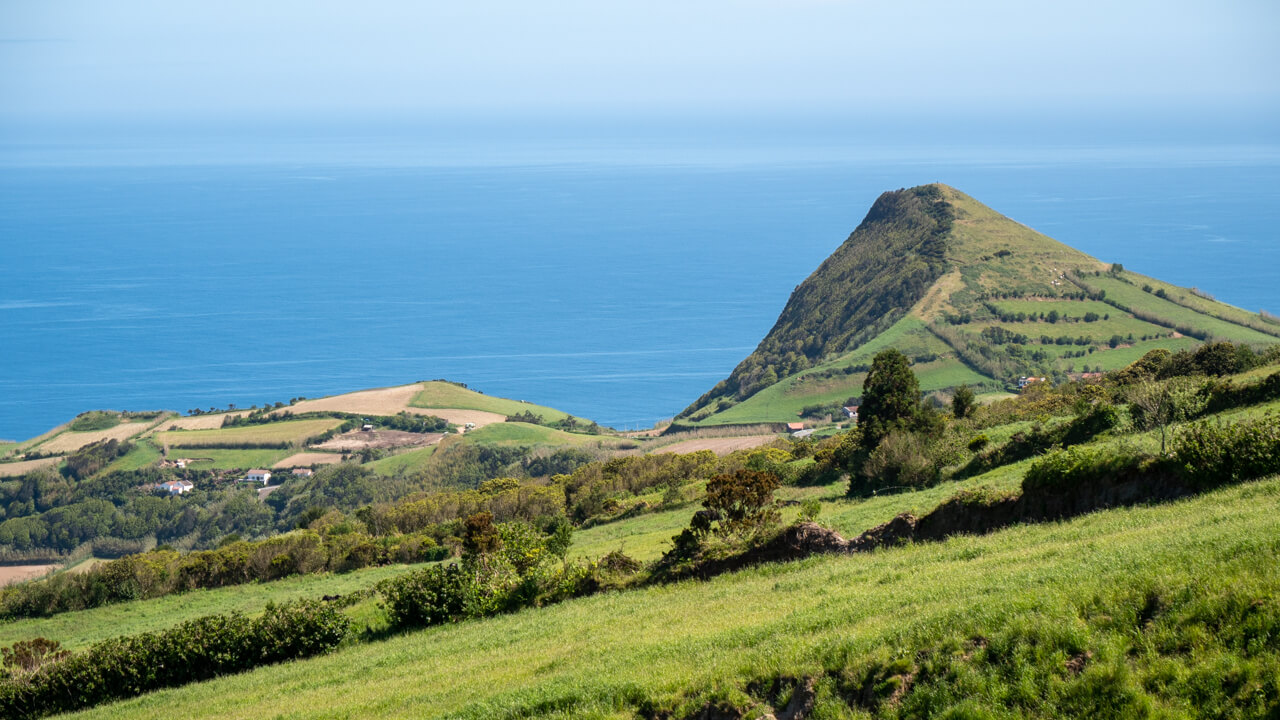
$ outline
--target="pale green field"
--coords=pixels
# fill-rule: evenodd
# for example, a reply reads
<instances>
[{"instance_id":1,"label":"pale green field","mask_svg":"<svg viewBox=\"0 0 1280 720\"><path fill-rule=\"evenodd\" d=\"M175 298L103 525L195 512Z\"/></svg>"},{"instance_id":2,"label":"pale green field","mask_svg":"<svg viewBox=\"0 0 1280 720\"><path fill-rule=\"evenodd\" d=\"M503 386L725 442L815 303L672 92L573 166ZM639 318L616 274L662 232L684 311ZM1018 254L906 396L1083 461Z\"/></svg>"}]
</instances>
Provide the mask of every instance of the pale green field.
<instances>
[{"instance_id":1,"label":"pale green field","mask_svg":"<svg viewBox=\"0 0 1280 720\"><path fill-rule=\"evenodd\" d=\"M436 450L436 446L429 446L424 448L409 451L381 459L364 465L375 472L384 475L394 475L398 473L410 471L419 468L427 463Z\"/></svg>"},{"instance_id":2,"label":"pale green field","mask_svg":"<svg viewBox=\"0 0 1280 720\"><path fill-rule=\"evenodd\" d=\"M75 649L109 638L158 630L201 616L237 611L250 615L259 614L266 603L343 594L371 586L381 580L415 568L409 564L362 569L344 574L325 574L298 576L265 583L253 583L222 588L195 590L153 599L114 604L81 611L63 613L48 617L0 623L0 645L8 646L17 641L41 636L61 642L64 647Z\"/></svg>"},{"instance_id":3,"label":"pale green field","mask_svg":"<svg viewBox=\"0 0 1280 720\"><path fill-rule=\"evenodd\" d=\"M1203 314L1143 291L1139 282L1139 287L1105 276L1081 278L1087 284L1106 291L1108 299L1113 299L1126 305L1143 309L1178 324L1183 324L1212 333L1216 339L1262 344L1275 344L1278 338L1252 329Z\"/></svg>"},{"instance_id":4,"label":"pale green field","mask_svg":"<svg viewBox=\"0 0 1280 720\"><path fill-rule=\"evenodd\" d=\"M1254 323L1261 324L1271 329L1273 333L1280 333L1280 325L1269 324L1262 320L1259 313L1240 308L1223 302L1200 297L1191 292L1189 288L1184 288L1136 273L1125 271L1121 277L1135 283L1139 290L1144 285L1151 285L1153 290L1162 288L1176 299L1177 303L1190 306L1194 309L1206 314L1219 316L1235 323Z\"/></svg>"},{"instance_id":5,"label":"pale green field","mask_svg":"<svg viewBox=\"0 0 1280 720\"><path fill-rule=\"evenodd\" d=\"M190 457L197 460L190 465L194 469L240 469L269 468L275 463L295 453L293 449L241 449L195 448L191 449L175 448L170 451L170 458Z\"/></svg>"},{"instance_id":6,"label":"pale green field","mask_svg":"<svg viewBox=\"0 0 1280 720\"><path fill-rule=\"evenodd\" d=\"M544 421L553 422L567 417L567 413L540 405L486 395L445 382L427 382L411 402L411 406L420 408L465 409L485 411L509 416L527 412L532 412L543 417Z\"/></svg>"},{"instance_id":7,"label":"pale green field","mask_svg":"<svg viewBox=\"0 0 1280 720\"><path fill-rule=\"evenodd\" d=\"M865 372L822 379L819 383L805 382L803 374L789 378L762 390L727 410L715 414L694 425L701 426L793 422L799 420L799 412L806 406L839 403L861 394ZM936 361L914 365L911 369L916 373L922 393L955 387L961 384L976 385L993 381L989 378L976 372L957 360L950 358L943 358Z\"/></svg>"},{"instance_id":8,"label":"pale green field","mask_svg":"<svg viewBox=\"0 0 1280 720\"><path fill-rule=\"evenodd\" d=\"M993 637L1019 626L1066 629L1107 653L1114 636L1106 620L1085 613L1085 607L1138 604L1149 591L1214 593L1245 587L1265 597L1280 590L1275 538L1280 532L1280 480L1273 478L1174 503L1096 513L1062 523L1019 526L981 537L966 536L863 554L767 565L706 581L599 595L500 617L419 631L309 659L156 693L78 714L96 718L247 717L311 718L452 717L633 717L642 702L678 708L715 688L744 688L751 680L821 674L826 667L934 644L943 638ZM1124 653L1097 662L1126 662Z\"/></svg>"},{"instance_id":9,"label":"pale green field","mask_svg":"<svg viewBox=\"0 0 1280 720\"><path fill-rule=\"evenodd\" d=\"M163 431L156 434L156 443L176 447L195 445L215 445L231 447L247 445L274 443L301 443L310 438L342 424L341 420L330 418L286 421L255 425L207 430L173 431Z\"/></svg>"},{"instance_id":10,"label":"pale green field","mask_svg":"<svg viewBox=\"0 0 1280 720\"><path fill-rule=\"evenodd\" d=\"M577 446L601 443L608 443L607 439L600 436L572 433L542 426L525 423L496 423L467 432L463 437L464 442L475 444L517 446L550 445L562 445Z\"/></svg>"},{"instance_id":11,"label":"pale green field","mask_svg":"<svg viewBox=\"0 0 1280 720\"><path fill-rule=\"evenodd\" d=\"M134 442L134 448L124 456L116 459L103 470L103 474L121 471L127 471L138 470L158 463L162 456L159 448L148 439L141 439Z\"/></svg>"}]
</instances>

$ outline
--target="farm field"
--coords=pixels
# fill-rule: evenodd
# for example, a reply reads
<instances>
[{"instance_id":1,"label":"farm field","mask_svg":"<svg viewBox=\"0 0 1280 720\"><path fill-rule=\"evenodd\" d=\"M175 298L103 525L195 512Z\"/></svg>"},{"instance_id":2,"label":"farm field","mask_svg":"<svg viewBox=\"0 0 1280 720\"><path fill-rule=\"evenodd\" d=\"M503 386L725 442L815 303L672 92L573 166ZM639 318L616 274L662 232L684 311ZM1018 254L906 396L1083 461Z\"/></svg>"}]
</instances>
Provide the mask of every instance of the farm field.
<instances>
[{"instance_id":1,"label":"farm field","mask_svg":"<svg viewBox=\"0 0 1280 720\"><path fill-rule=\"evenodd\" d=\"M505 422L471 430L461 437L461 441L472 444L513 446L520 445L584 445L596 443L603 443L615 444L613 439L600 436L572 433L542 426L525 423L509 423Z\"/></svg>"},{"instance_id":2,"label":"farm field","mask_svg":"<svg viewBox=\"0 0 1280 720\"><path fill-rule=\"evenodd\" d=\"M1222 320L1184 307L1168 300L1162 299L1122 280L1104 276L1082 278L1087 284L1106 291L1108 298L1129 306L1137 306L1168 320L1212 333L1215 339L1261 344L1274 344L1277 338L1246 327Z\"/></svg>"},{"instance_id":3,"label":"farm field","mask_svg":"<svg viewBox=\"0 0 1280 720\"><path fill-rule=\"evenodd\" d=\"M679 707L719 688L744 688L751 680L823 674L823 669L885 657L887 646L907 652L980 637L997 639L1028 632L1064 661L1063 634L1101 654L1093 660L1105 671L1121 667L1145 677L1149 667L1124 651L1128 628L1109 619L1140 610L1144 597L1156 590L1170 598L1230 598L1238 589L1258 597L1280 593L1280 568L1273 539L1280 530L1280 480L1273 478L1178 502L1095 513L1068 522L1018 526L980 537L962 536L859 555L824 557L758 567L713 579L589 597L547 608L413 632L316 658L156 693L81 713L75 717L355 717L422 716L476 718L515 714L525 717L630 717L641 701ZM1079 602L1088 599L1097 612L1085 613Z\"/></svg>"},{"instance_id":4,"label":"farm field","mask_svg":"<svg viewBox=\"0 0 1280 720\"><path fill-rule=\"evenodd\" d=\"M190 466L194 469L240 469L267 468L293 454L293 450L268 448L248 449L193 448L189 449L176 449L171 452L171 458L187 457L193 461Z\"/></svg>"},{"instance_id":5,"label":"farm field","mask_svg":"<svg viewBox=\"0 0 1280 720\"><path fill-rule=\"evenodd\" d=\"M53 572L59 568L59 564L31 564L29 565L0 565L0 587L14 583L22 582L43 576Z\"/></svg>"},{"instance_id":6,"label":"farm field","mask_svg":"<svg viewBox=\"0 0 1280 720\"><path fill-rule=\"evenodd\" d=\"M369 463L367 466L375 472L381 475L395 475L401 472L410 472L421 467L427 463L436 450L436 446L428 446L428 447L407 451Z\"/></svg>"},{"instance_id":7,"label":"farm field","mask_svg":"<svg viewBox=\"0 0 1280 720\"><path fill-rule=\"evenodd\" d=\"M13 462L0 463L0 477L14 476L18 476L39 468L56 466L64 459L60 456L55 457L43 458Z\"/></svg>"},{"instance_id":8,"label":"farm field","mask_svg":"<svg viewBox=\"0 0 1280 720\"><path fill-rule=\"evenodd\" d=\"M681 441L660 447L651 451L657 453L690 453L703 450L710 450L719 455L724 455L737 450L749 449L768 443L780 437L776 435L755 435L740 437L698 438Z\"/></svg>"},{"instance_id":9,"label":"farm field","mask_svg":"<svg viewBox=\"0 0 1280 720\"><path fill-rule=\"evenodd\" d=\"M325 452L300 452L273 463L272 468L291 468L330 464L341 462L341 454Z\"/></svg>"},{"instance_id":10,"label":"farm field","mask_svg":"<svg viewBox=\"0 0 1280 720\"><path fill-rule=\"evenodd\" d=\"M32 448L46 453L70 453L92 443L112 439L123 441L139 434L151 427L154 421L122 423L108 429L83 432L66 431Z\"/></svg>"},{"instance_id":11,"label":"farm field","mask_svg":"<svg viewBox=\"0 0 1280 720\"><path fill-rule=\"evenodd\" d=\"M281 410L298 414L308 412L339 412L388 416L396 414L409 408L410 402L420 390L420 383L393 387L365 390L323 398L303 400Z\"/></svg>"},{"instance_id":12,"label":"farm field","mask_svg":"<svg viewBox=\"0 0 1280 720\"><path fill-rule=\"evenodd\" d=\"M165 430L177 429L182 430L195 430L220 429L225 419L229 417L236 418L244 416L247 412L230 412L228 413L211 413L185 417L170 418L159 425Z\"/></svg>"},{"instance_id":13,"label":"farm field","mask_svg":"<svg viewBox=\"0 0 1280 720\"><path fill-rule=\"evenodd\" d=\"M163 431L156 434L156 443L173 447L197 447L206 446L247 447L267 445L286 445L303 443L308 439L340 425L342 420L322 418L318 419L284 421L258 425L224 428L213 430Z\"/></svg>"},{"instance_id":14,"label":"farm field","mask_svg":"<svg viewBox=\"0 0 1280 720\"><path fill-rule=\"evenodd\" d=\"M503 420L507 416L530 412L542 416L544 421L553 422L567 418L567 413L544 406L503 398L493 397L446 382L433 381L420 384L420 389L413 397L410 404L415 408L475 410L500 415Z\"/></svg>"}]
</instances>

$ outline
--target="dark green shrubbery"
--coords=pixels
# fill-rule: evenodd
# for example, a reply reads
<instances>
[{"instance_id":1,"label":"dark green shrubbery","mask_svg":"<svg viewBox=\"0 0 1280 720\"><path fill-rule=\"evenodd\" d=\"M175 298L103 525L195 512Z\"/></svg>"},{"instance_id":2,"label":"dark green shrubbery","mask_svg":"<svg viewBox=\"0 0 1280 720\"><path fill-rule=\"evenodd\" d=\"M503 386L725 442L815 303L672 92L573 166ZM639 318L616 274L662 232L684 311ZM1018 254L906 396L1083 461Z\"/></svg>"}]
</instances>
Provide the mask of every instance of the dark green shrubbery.
<instances>
[{"instance_id":1,"label":"dark green shrubbery","mask_svg":"<svg viewBox=\"0 0 1280 720\"><path fill-rule=\"evenodd\" d=\"M1269 414L1257 420L1231 424L1224 424L1205 421L1192 424L1182 429L1175 437L1173 452L1183 476L1195 487L1203 488L1260 477L1280 472L1280 417Z\"/></svg>"},{"instance_id":2,"label":"dark green shrubbery","mask_svg":"<svg viewBox=\"0 0 1280 720\"><path fill-rule=\"evenodd\" d=\"M545 533L524 522L493 524L490 513L480 513L466 520L464 544L467 551L459 563L426 568L385 581L377 587L385 601L391 627L400 628L435 625L553 603L588 592L595 586L595 567L593 563L564 561L571 538L571 528L566 524L557 524Z\"/></svg>"},{"instance_id":3,"label":"dark green shrubbery","mask_svg":"<svg viewBox=\"0 0 1280 720\"><path fill-rule=\"evenodd\" d=\"M1023 493L1052 493L1122 477L1140 472L1150 464L1153 459L1141 454L1114 447L1073 447L1049 452L1029 467L1022 482Z\"/></svg>"},{"instance_id":4,"label":"dark green shrubbery","mask_svg":"<svg viewBox=\"0 0 1280 720\"><path fill-rule=\"evenodd\" d=\"M74 710L118 698L131 697L150 690L180 685L286 660L311 656L333 650L347 635L350 620L336 607L325 602L305 600L276 606L269 604L261 617L250 619L238 613L210 616L188 621L169 629L101 642L82 652L45 663L33 671L0 681L0 716L8 718L29 718Z\"/></svg>"}]
</instances>

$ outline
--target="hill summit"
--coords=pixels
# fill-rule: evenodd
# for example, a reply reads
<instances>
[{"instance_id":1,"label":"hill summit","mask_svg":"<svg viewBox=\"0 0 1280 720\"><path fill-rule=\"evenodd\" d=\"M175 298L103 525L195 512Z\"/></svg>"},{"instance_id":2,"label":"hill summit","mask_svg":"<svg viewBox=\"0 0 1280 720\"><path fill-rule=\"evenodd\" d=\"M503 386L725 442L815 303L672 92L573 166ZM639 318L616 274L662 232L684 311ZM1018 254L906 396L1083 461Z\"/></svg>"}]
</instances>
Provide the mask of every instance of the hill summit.
<instances>
[{"instance_id":1,"label":"hill summit","mask_svg":"<svg viewBox=\"0 0 1280 720\"><path fill-rule=\"evenodd\" d=\"M1172 286L1105 263L1008 218L948 185L932 184L882 193L855 231L793 292L771 331L731 374L681 413L678 423L725 424L793 421L800 417L827 417L857 399L864 373L874 352L892 345L912 358L926 393L966 384L991 392L1015 390L1021 376L1065 378L1071 374L1119 369L1156 346L1178 351L1210 338L1258 343L1275 342L1280 327L1264 316L1219 303L1200 291Z\"/></svg>"}]
</instances>

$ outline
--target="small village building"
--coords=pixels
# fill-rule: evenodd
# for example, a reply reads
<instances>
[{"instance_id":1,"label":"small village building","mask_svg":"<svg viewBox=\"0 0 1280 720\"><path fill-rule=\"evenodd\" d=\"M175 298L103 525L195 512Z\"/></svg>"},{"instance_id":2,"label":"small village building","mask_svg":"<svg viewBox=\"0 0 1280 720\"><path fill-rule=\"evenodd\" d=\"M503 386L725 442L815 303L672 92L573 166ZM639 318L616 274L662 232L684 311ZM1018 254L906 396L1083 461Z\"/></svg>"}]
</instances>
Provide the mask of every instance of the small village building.
<instances>
[{"instance_id":1,"label":"small village building","mask_svg":"<svg viewBox=\"0 0 1280 720\"><path fill-rule=\"evenodd\" d=\"M858 419L858 410L860 406L846 406L842 408L842 412L845 417L856 423Z\"/></svg>"},{"instance_id":2,"label":"small village building","mask_svg":"<svg viewBox=\"0 0 1280 720\"><path fill-rule=\"evenodd\" d=\"M309 477L313 475L312 469L308 468L294 468L292 471L292 475L296 477Z\"/></svg>"},{"instance_id":3,"label":"small village building","mask_svg":"<svg viewBox=\"0 0 1280 720\"><path fill-rule=\"evenodd\" d=\"M786 428L788 432L797 432L801 431L805 429L805 424L802 422L790 422L792 423L787 423Z\"/></svg>"},{"instance_id":4,"label":"small village building","mask_svg":"<svg viewBox=\"0 0 1280 720\"><path fill-rule=\"evenodd\" d=\"M363 424L361 430L365 432L371 432L374 430L374 426L371 424L365 423L367 424Z\"/></svg>"},{"instance_id":5,"label":"small village building","mask_svg":"<svg viewBox=\"0 0 1280 720\"><path fill-rule=\"evenodd\" d=\"M1020 377L1018 381L1018 389L1024 389L1033 384L1046 382L1048 378L1042 377Z\"/></svg>"},{"instance_id":6,"label":"small village building","mask_svg":"<svg viewBox=\"0 0 1280 720\"><path fill-rule=\"evenodd\" d=\"M188 481L182 480L175 480L162 483L156 485L156 488L165 492L171 495L181 495L194 489L194 484Z\"/></svg>"},{"instance_id":7,"label":"small village building","mask_svg":"<svg viewBox=\"0 0 1280 720\"><path fill-rule=\"evenodd\" d=\"M257 482L266 485L271 476L271 472L263 469L252 469L247 474L244 481L252 483Z\"/></svg>"}]
</instances>

